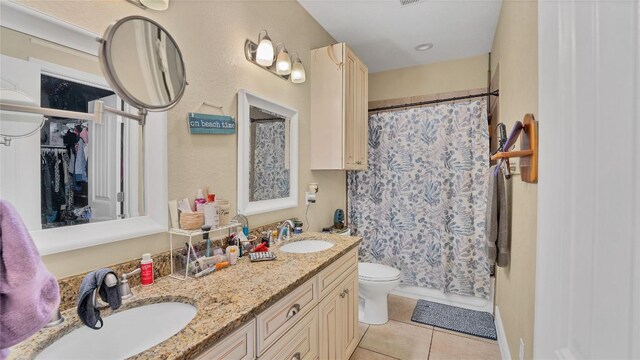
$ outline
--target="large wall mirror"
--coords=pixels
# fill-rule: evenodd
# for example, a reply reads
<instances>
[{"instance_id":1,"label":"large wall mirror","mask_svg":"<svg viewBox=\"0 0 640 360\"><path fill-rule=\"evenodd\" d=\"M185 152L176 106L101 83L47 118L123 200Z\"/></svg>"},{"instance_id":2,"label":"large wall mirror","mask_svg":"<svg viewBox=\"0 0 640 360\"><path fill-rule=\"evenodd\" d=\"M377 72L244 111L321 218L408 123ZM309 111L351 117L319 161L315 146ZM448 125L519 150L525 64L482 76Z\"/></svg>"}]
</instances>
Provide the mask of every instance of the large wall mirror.
<instances>
[{"instance_id":1,"label":"large wall mirror","mask_svg":"<svg viewBox=\"0 0 640 360\"><path fill-rule=\"evenodd\" d=\"M10 146L0 146L0 197L15 205L43 255L166 231L166 112L148 113L144 128L135 120L106 111L100 123L64 116L47 116L1 110L0 115L0 134L25 133L32 127L35 135L11 140ZM9 98L23 97L22 102L37 107L91 113L99 100L111 109L137 115L140 111L118 95L102 72L98 56L100 43L95 41L100 36L15 3L3 1L1 5L0 37L0 74L3 104ZM132 45L132 52L138 50Z\"/></svg>"},{"instance_id":2,"label":"large wall mirror","mask_svg":"<svg viewBox=\"0 0 640 360\"><path fill-rule=\"evenodd\" d=\"M238 211L245 215L250 215L294 207L298 207L298 116L296 110L280 105L242 89L238 94L239 131L238 184Z\"/></svg>"}]
</instances>

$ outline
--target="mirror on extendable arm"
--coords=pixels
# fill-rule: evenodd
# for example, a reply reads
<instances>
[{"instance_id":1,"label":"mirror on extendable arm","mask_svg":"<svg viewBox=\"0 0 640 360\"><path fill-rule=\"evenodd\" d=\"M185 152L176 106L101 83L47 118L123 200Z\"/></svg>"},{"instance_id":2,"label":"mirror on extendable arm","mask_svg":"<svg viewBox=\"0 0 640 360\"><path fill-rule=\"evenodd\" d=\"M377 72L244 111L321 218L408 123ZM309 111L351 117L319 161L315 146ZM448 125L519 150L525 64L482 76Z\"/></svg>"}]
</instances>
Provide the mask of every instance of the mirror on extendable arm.
<instances>
[{"instance_id":1,"label":"mirror on extendable arm","mask_svg":"<svg viewBox=\"0 0 640 360\"><path fill-rule=\"evenodd\" d=\"M172 107L179 101L183 94L187 83L184 64L181 53L175 41L167 31L157 23L149 19L139 16L130 16L117 21L108 27L101 42L99 53L100 63L107 80L117 94L130 104L140 109L142 115L146 110L153 111L163 111Z\"/></svg>"}]
</instances>

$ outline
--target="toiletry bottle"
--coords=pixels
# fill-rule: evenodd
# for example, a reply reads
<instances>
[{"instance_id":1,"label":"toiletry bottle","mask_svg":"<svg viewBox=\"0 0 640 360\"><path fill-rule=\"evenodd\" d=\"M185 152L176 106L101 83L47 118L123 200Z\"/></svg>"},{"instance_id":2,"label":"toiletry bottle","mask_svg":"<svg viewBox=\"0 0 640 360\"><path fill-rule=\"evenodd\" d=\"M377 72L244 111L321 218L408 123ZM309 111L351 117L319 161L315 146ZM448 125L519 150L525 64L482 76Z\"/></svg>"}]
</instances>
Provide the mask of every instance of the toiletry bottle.
<instances>
[{"instance_id":1,"label":"toiletry bottle","mask_svg":"<svg viewBox=\"0 0 640 360\"><path fill-rule=\"evenodd\" d=\"M204 197L202 189L198 189L197 196L194 203L194 207L197 211L195 212L204 213L204 205L206 201Z\"/></svg>"},{"instance_id":2,"label":"toiletry bottle","mask_svg":"<svg viewBox=\"0 0 640 360\"><path fill-rule=\"evenodd\" d=\"M228 259L228 260L231 265L235 265L237 262L238 258L239 250L237 245L230 245L226 248L226 252ZM235 244L235 243L236 242L232 243Z\"/></svg>"},{"instance_id":3,"label":"toiletry bottle","mask_svg":"<svg viewBox=\"0 0 640 360\"><path fill-rule=\"evenodd\" d=\"M142 286L148 286L153 284L154 280L153 260L150 253L146 253L142 255L142 259L140 267L141 267L141 282Z\"/></svg>"},{"instance_id":4,"label":"toiletry bottle","mask_svg":"<svg viewBox=\"0 0 640 360\"><path fill-rule=\"evenodd\" d=\"M203 240L206 244L206 257L210 257L211 255L211 241L209 235L209 231L211 230L211 226L209 225L204 225L200 228L203 232Z\"/></svg>"},{"instance_id":5,"label":"toiletry bottle","mask_svg":"<svg viewBox=\"0 0 640 360\"><path fill-rule=\"evenodd\" d=\"M210 226L213 228L217 228L219 225L219 210L215 201L215 194L208 194L208 201L204 205L205 224Z\"/></svg>"},{"instance_id":6,"label":"toiletry bottle","mask_svg":"<svg viewBox=\"0 0 640 360\"><path fill-rule=\"evenodd\" d=\"M219 223L218 225L222 227L228 225L230 222L230 208L229 201L227 200L218 199L215 203L218 209L219 219Z\"/></svg>"}]
</instances>

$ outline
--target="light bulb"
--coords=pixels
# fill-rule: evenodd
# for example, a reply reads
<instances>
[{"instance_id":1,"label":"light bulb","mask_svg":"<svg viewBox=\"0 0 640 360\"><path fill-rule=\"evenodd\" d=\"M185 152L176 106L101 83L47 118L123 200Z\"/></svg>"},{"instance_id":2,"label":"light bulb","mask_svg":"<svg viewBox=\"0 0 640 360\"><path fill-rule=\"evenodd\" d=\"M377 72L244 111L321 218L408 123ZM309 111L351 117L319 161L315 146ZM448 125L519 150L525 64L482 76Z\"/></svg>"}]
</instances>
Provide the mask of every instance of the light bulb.
<instances>
[{"instance_id":1,"label":"light bulb","mask_svg":"<svg viewBox=\"0 0 640 360\"><path fill-rule=\"evenodd\" d=\"M267 67L271 66L273 64L274 52L273 46L271 40L265 30L265 35L259 42L256 53L256 63L262 66Z\"/></svg>"},{"instance_id":2,"label":"light bulb","mask_svg":"<svg viewBox=\"0 0 640 360\"><path fill-rule=\"evenodd\" d=\"M289 75L291 72L291 61L290 57L288 53L285 49L281 49L277 57L276 64L276 73L279 75Z\"/></svg>"},{"instance_id":3,"label":"light bulb","mask_svg":"<svg viewBox=\"0 0 640 360\"><path fill-rule=\"evenodd\" d=\"M306 77L305 70L303 66L303 65L299 59L297 59L294 63L292 67L291 75L291 79L293 83L303 83L306 81Z\"/></svg>"}]
</instances>

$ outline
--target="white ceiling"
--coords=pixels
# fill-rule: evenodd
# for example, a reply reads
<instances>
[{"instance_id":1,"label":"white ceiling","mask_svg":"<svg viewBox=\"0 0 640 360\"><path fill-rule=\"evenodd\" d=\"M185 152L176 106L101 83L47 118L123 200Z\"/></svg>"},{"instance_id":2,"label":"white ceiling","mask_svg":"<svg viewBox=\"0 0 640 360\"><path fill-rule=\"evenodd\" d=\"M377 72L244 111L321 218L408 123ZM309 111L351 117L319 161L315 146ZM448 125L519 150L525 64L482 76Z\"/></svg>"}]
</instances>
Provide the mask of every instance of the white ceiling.
<instances>
[{"instance_id":1,"label":"white ceiling","mask_svg":"<svg viewBox=\"0 0 640 360\"><path fill-rule=\"evenodd\" d=\"M501 0L468 1L452 0L426 0L402 7L399 0L371 0L367 1L331 0L297 0L338 42L346 42L367 65L370 72L375 72L479 55L490 52L501 6ZM414 46L425 42L433 43L435 47L426 51L415 51Z\"/></svg>"}]
</instances>

